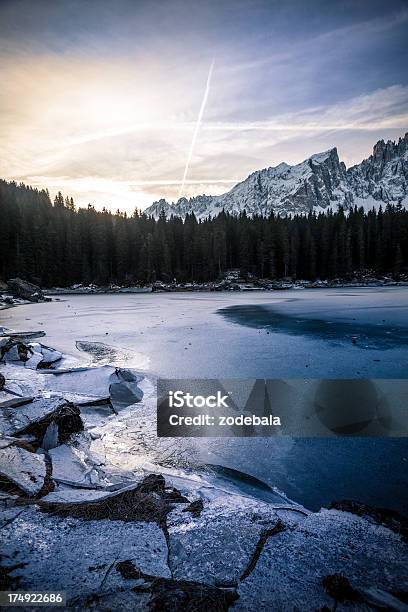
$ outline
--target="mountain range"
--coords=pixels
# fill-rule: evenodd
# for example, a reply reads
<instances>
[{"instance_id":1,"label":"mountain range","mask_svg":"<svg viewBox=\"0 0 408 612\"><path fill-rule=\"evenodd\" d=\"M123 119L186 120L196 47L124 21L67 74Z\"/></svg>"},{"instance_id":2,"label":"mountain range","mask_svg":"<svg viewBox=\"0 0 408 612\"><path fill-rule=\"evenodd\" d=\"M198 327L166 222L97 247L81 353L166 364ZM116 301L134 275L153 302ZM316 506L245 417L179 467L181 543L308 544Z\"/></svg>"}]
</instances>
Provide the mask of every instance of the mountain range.
<instances>
[{"instance_id":1,"label":"mountain range","mask_svg":"<svg viewBox=\"0 0 408 612\"><path fill-rule=\"evenodd\" d=\"M345 210L355 206L362 207L366 210L389 204L400 204L408 208L408 132L398 142L379 140L374 147L372 155L360 163L349 168L339 159L337 148L313 155L299 164L291 166L285 163L253 172L243 181L239 183L226 193L218 196L201 195L189 199L183 198L172 204L163 199L155 202L143 212L157 218L163 210L168 218L172 215L184 218L189 213L194 213L198 219L215 216L223 210L232 214L239 214L245 211L248 216L259 215L266 216L273 212L282 216L335 210L341 205Z\"/></svg>"}]
</instances>

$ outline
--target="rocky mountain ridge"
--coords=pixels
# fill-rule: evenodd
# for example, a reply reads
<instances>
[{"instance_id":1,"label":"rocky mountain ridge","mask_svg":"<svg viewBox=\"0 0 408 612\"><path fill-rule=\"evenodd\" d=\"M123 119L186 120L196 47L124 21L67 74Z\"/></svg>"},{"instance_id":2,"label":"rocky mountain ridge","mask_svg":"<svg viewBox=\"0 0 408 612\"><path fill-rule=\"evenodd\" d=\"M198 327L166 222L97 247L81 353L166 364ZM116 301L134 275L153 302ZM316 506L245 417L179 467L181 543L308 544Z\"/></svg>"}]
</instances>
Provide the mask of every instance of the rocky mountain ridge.
<instances>
[{"instance_id":1,"label":"rocky mountain ridge","mask_svg":"<svg viewBox=\"0 0 408 612\"><path fill-rule=\"evenodd\" d=\"M358 164L347 169L344 162L340 161L335 147L327 151L313 155L299 164L292 166L285 163L254 172L228 192L219 196L202 195L191 198L180 198L176 203L170 204L164 199L155 202L144 212L157 218L163 210L167 217L172 215L184 218L189 213L193 212L199 219L216 216L223 210L232 214L239 214L245 210L248 216L259 215L266 216L273 212L282 216L297 214L306 214L312 211L319 212L331 209L337 210L340 205L346 210L353 206L362 206L367 210L390 204L408 205L408 132L396 142L380 140L374 147L372 155Z\"/></svg>"}]
</instances>

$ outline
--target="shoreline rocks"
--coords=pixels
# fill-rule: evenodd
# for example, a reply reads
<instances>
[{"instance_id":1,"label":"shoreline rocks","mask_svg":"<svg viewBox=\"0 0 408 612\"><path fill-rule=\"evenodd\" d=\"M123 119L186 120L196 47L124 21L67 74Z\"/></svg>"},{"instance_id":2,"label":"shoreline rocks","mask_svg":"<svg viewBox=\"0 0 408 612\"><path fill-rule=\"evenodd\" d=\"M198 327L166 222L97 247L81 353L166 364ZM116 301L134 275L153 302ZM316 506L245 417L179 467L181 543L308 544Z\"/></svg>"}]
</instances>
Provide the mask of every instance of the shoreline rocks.
<instances>
[{"instance_id":1,"label":"shoreline rocks","mask_svg":"<svg viewBox=\"0 0 408 612\"><path fill-rule=\"evenodd\" d=\"M22 279L18 277L7 280L7 285L9 289L13 296L32 302L48 301L40 287Z\"/></svg>"}]
</instances>

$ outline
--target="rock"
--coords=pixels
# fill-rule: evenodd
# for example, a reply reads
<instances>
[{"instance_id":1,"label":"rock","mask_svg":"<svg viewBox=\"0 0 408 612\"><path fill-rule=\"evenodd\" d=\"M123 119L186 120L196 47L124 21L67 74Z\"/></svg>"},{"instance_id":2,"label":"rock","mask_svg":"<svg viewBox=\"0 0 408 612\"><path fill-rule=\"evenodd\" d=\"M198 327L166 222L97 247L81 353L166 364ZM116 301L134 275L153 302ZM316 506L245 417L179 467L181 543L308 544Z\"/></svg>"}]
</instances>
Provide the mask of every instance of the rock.
<instances>
[{"instance_id":1,"label":"rock","mask_svg":"<svg viewBox=\"0 0 408 612\"><path fill-rule=\"evenodd\" d=\"M116 568L124 579L136 581L133 591L138 592L150 592L151 595L148 602L148 610L158 612L166 610L204 612L211 610L218 612L227 611L230 606L238 597L233 589L223 589L197 582L176 580L148 575L135 566L130 559L116 564Z\"/></svg>"},{"instance_id":2,"label":"rock","mask_svg":"<svg viewBox=\"0 0 408 612\"><path fill-rule=\"evenodd\" d=\"M0 433L3 435L13 435L21 433L34 423L39 422L55 412L58 408L64 406L66 402L61 398L48 398L37 397L31 402L22 406L17 409L13 408L5 408L0 414Z\"/></svg>"},{"instance_id":3,"label":"rock","mask_svg":"<svg viewBox=\"0 0 408 612\"><path fill-rule=\"evenodd\" d=\"M149 608L150 612L160 612L166 610L179 610L180 612L184 610L190 610L196 612L206 612L213 610L218 612L227 611L238 597L235 591L230 589L222 589L205 584L188 581L182 581L162 579L157 579L152 582L152 595L149 601Z\"/></svg>"},{"instance_id":4,"label":"rock","mask_svg":"<svg viewBox=\"0 0 408 612\"><path fill-rule=\"evenodd\" d=\"M0 509L4 510L14 506L16 501L19 500L19 496L13 494L8 492L2 491L0 491Z\"/></svg>"},{"instance_id":5,"label":"rock","mask_svg":"<svg viewBox=\"0 0 408 612\"><path fill-rule=\"evenodd\" d=\"M71 434L80 432L84 429L84 425L80 416L80 409L76 406L70 403L66 403L58 409L55 412L48 421L53 420L58 427L58 437L59 443L65 442L70 438Z\"/></svg>"},{"instance_id":6,"label":"rock","mask_svg":"<svg viewBox=\"0 0 408 612\"><path fill-rule=\"evenodd\" d=\"M24 356L22 350L26 348L20 343L15 343L8 346L3 347L2 352L2 358L6 362L16 362L23 361L22 357ZM21 351L20 349L21 346Z\"/></svg>"},{"instance_id":7,"label":"rock","mask_svg":"<svg viewBox=\"0 0 408 612\"><path fill-rule=\"evenodd\" d=\"M44 485L46 470L45 462L43 456L32 453L13 445L0 449L0 475L16 485L23 491L30 496L38 494Z\"/></svg>"},{"instance_id":8,"label":"rock","mask_svg":"<svg viewBox=\"0 0 408 612\"><path fill-rule=\"evenodd\" d=\"M167 547L164 535L161 529L153 523L141 523L104 520L92 521L85 521L73 518L66 519L40 512L31 507L24 510L12 523L2 529L2 551L1 566L7 567L22 563L22 567L12 573L20 578L20 589L27 591L66 591L70 600L89 595L115 591L128 587L128 583L116 569L115 565L122 560L132 559L143 572L160 577L171 577L167 564Z\"/></svg>"},{"instance_id":9,"label":"rock","mask_svg":"<svg viewBox=\"0 0 408 612\"><path fill-rule=\"evenodd\" d=\"M164 477L160 474L148 474L143 480L140 484L138 489L143 493L156 493L159 495L164 495L165 491L165 481Z\"/></svg>"},{"instance_id":10,"label":"rock","mask_svg":"<svg viewBox=\"0 0 408 612\"><path fill-rule=\"evenodd\" d=\"M321 582L323 587L329 596L335 600L335 602L352 602L359 601L360 597L358 593L351 585L348 579L341 574L333 574L324 577Z\"/></svg>"},{"instance_id":11,"label":"rock","mask_svg":"<svg viewBox=\"0 0 408 612\"><path fill-rule=\"evenodd\" d=\"M10 337L1 339L1 350L2 358L7 362L11 362L20 361L24 362L25 367L35 370L39 367L47 367L62 358L62 353L36 342L30 342L26 344L18 337L8 336Z\"/></svg>"},{"instance_id":12,"label":"rock","mask_svg":"<svg viewBox=\"0 0 408 612\"><path fill-rule=\"evenodd\" d=\"M0 372L0 392L3 391L5 384L5 377Z\"/></svg>"},{"instance_id":13,"label":"rock","mask_svg":"<svg viewBox=\"0 0 408 612\"><path fill-rule=\"evenodd\" d=\"M12 292L14 296L34 302L40 301L44 299L44 295L40 287L28 282L21 279L17 277L18 278L11 279L7 281L8 288Z\"/></svg>"},{"instance_id":14,"label":"rock","mask_svg":"<svg viewBox=\"0 0 408 612\"><path fill-rule=\"evenodd\" d=\"M190 512L194 518L198 518L200 516L204 506L203 501L200 499L193 502L187 507L182 511L185 512Z\"/></svg>"}]
</instances>

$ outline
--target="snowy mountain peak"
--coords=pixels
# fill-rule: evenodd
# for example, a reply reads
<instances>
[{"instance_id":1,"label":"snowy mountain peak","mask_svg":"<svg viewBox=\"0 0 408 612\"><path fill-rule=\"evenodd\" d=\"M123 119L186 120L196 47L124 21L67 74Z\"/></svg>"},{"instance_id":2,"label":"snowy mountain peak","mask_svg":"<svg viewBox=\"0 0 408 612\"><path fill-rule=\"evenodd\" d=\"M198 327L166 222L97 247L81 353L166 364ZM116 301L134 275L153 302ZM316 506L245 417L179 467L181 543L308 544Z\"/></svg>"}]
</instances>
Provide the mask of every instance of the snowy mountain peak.
<instances>
[{"instance_id":1,"label":"snowy mountain peak","mask_svg":"<svg viewBox=\"0 0 408 612\"><path fill-rule=\"evenodd\" d=\"M330 159L333 161L339 161L337 149L336 147L333 148L328 150L320 153L314 154L309 158L311 162L316 163L323 163Z\"/></svg>"},{"instance_id":2,"label":"snowy mountain peak","mask_svg":"<svg viewBox=\"0 0 408 612\"><path fill-rule=\"evenodd\" d=\"M229 192L219 196L198 196L189 199L181 198L173 205L162 199L154 203L144 212L157 218L162 211L168 216L175 215L183 218L193 211L197 218L204 218L217 215L223 210L232 214L239 214L245 210L249 216L258 215L266 216L273 212L282 216L297 214L306 214L312 211L323 211L341 206L346 209L355 205L368 209L389 203L408 205L408 133L396 142L380 140L375 145L371 156L359 164L347 169L344 163L340 161L336 147L313 155L297 165L292 166L284 162L278 165L253 172L243 181L234 186Z\"/></svg>"}]
</instances>

